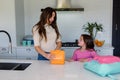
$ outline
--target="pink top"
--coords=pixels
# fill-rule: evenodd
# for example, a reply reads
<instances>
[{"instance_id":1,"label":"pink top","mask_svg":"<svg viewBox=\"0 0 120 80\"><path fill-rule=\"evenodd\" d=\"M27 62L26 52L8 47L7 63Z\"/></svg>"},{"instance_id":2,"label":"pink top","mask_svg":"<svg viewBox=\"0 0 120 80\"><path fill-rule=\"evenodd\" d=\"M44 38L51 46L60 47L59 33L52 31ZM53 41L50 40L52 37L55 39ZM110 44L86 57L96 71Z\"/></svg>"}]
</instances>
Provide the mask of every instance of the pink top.
<instances>
[{"instance_id":1,"label":"pink top","mask_svg":"<svg viewBox=\"0 0 120 80\"><path fill-rule=\"evenodd\" d=\"M80 47L79 49L76 49L73 54L72 59L76 61L78 61L80 59L88 59L88 61L91 60L96 56L98 56L94 50L86 50L82 52L80 51Z\"/></svg>"}]
</instances>

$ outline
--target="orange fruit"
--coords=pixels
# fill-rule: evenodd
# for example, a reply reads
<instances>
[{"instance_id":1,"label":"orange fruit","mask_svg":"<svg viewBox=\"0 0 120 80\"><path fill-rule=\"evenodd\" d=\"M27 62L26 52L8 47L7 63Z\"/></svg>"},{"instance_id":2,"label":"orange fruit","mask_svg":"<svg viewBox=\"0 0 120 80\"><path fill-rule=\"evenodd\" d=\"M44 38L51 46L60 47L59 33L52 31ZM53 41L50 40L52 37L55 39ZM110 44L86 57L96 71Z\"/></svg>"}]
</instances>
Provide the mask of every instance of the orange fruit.
<instances>
[{"instance_id":1,"label":"orange fruit","mask_svg":"<svg viewBox=\"0 0 120 80\"><path fill-rule=\"evenodd\" d=\"M102 46L102 44L103 43L99 42L98 41L97 46Z\"/></svg>"},{"instance_id":2,"label":"orange fruit","mask_svg":"<svg viewBox=\"0 0 120 80\"><path fill-rule=\"evenodd\" d=\"M104 41L100 41L96 39L94 42L96 46L101 47L104 43Z\"/></svg>"},{"instance_id":3,"label":"orange fruit","mask_svg":"<svg viewBox=\"0 0 120 80\"><path fill-rule=\"evenodd\" d=\"M95 41L95 44L99 43L98 42L97 38Z\"/></svg>"}]
</instances>

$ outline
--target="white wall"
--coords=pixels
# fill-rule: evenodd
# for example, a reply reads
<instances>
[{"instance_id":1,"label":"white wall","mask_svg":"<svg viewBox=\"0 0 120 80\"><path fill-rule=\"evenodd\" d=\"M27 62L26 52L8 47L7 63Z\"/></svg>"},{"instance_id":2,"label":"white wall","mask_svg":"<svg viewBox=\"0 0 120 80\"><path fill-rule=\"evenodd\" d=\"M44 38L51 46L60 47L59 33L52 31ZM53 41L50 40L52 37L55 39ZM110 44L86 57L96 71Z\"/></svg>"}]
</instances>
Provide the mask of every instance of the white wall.
<instances>
[{"instance_id":1,"label":"white wall","mask_svg":"<svg viewBox=\"0 0 120 80\"><path fill-rule=\"evenodd\" d=\"M17 41L17 45L20 45L22 40L25 35L25 26L24 21L25 23L24 18L24 0L15 0L15 9L16 23L16 33L17 31L16 35Z\"/></svg>"},{"instance_id":2,"label":"white wall","mask_svg":"<svg viewBox=\"0 0 120 80\"><path fill-rule=\"evenodd\" d=\"M102 35L106 42L107 43L111 44L112 36L112 0L89 0L91 1L85 0L77 0L77 3L75 0L71 0L72 4L72 7L82 7L86 10L83 12L78 12L80 11L74 12L57 12L58 14L58 18L57 20L60 31L63 37L63 41L73 41L76 39L78 39L81 34L84 33L82 29L82 27L85 23L89 21L89 22L93 22L95 21L99 23L103 24L104 28L104 32L103 35ZM25 27L25 35L32 34L31 30L32 30L33 25L37 23L39 21L39 17L41 13L41 8L44 8L48 6L52 7L56 7L56 0L24 0L24 9ZM0 30L3 29L9 32L12 38L12 40L14 47L17 43L16 42L16 22L15 5L15 0L8 0L7 2L4 0L0 0ZM0 46L6 46L8 41L7 37L5 35L0 33ZM19 27L18 30L20 29ZM23 11L22 9L21 11Z\"/></svg>"},{"instance_id":3,"label":"white wall","mask_svg":"<svg viewBox=\"0 0 120 80\"><path fill-rule=\"evenodd\" d=\"M63 41L75 41L73 40L78 39L81 34L84 33L82 27L82 26L88 22L95 22L95 21L99 23L103 24L104 28L104 31L102 35L103 39L105 39L106 43L111 44L112 36L112 0L89 0L91 1L85 0L80 0L74 1L76 0L71 0L72 6L73 7L82 7L86 10L84 12L80 12L78 10L77 12L73 11L69 12L61 11L62 12L57 12L58 19L57 20L58 25L63 38ZM41 8L44 8L48 6L55 7L56 7L56 0L25 0L25 33L26 35L31 34L31 30L34 24L35 24L39 21L39 17L41 12L40 13Z\"/></svg>"},{"instance_id":4,"label":"white wall","mask_svg":"<svg viewBox=\"0 0 120 80\"><path fill-rule=\"evenodd\" d=\"M32 34L32 28L39 20L41 12L41 9L46 7L47 6L56 6L55 2L56 4L56 0L24 0L24 3L25 7L24 5L25 12L24 16L25 14L25 31L26 35Z\"/></svg>"},{"instance_id":5,"label":"white wall","mask_svg":"<svg viewBox=\"0 0 120 80\"><path fill-rule=\"evenodd\" d=\"M6 0L0 0L0 30L5 30L10 34L12 39L13 45L14 47L16 44L16 34L15 29L16 31L15 24L16 26L15 21L15 4L14 0L7 0L7 3ZM0 33L0 46L8 46L9 39L8 38L6 34L2 33Z\"/></svg>"}]
</instances>

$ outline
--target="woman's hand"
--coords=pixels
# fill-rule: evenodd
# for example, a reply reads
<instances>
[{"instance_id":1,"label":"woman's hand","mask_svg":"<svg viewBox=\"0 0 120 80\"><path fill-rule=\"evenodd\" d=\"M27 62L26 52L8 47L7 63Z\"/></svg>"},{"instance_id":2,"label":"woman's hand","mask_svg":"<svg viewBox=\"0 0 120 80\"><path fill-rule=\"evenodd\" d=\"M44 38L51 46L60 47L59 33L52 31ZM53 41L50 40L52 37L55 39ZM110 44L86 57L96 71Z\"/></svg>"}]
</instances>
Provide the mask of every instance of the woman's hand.
<instances>
[{"instance_id":1,"label":"woman's hand","mask_svg":"<svg viewBox=\"0 0 120 80\"><path fill-rule=\"evenodd\" d=\"M48 59L54 59L56 57L52 54L47 54L46 57Z\"/></svg>"}]
</instances>

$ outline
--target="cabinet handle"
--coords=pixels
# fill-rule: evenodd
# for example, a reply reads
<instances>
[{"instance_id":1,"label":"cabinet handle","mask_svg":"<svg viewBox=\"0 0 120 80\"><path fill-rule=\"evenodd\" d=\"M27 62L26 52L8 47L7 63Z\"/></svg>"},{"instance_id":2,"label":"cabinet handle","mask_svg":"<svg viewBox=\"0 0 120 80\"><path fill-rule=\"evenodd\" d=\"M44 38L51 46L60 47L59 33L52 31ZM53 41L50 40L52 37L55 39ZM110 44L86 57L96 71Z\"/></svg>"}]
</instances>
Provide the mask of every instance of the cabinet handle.
<instances>
[{"instance_id":1,"label":"cabinet handle","mask_svg":"<svg viewBox=\"0 0 120 80\"><path fill-rule=\"evenodd\" d=\"M115 30L119 29L117 27L117 23L115 26Z\"/></svg>"},{"instance_id":2,"label":"cabinet handle","mask_svg":"<svg viewBox=\"0 0 120 80\"><path fill-rule=\"evenodd\" d=\"M26 51L31 51L31 49L29 48L27 48Z\"/></svg>"},{"instance_id":3,"label":"cabinet handle","mask_svg":"<svg viewBox=\"0 0 120 80\"><path fill-rule=\"evenodd\" d=\"M27 57L26 60L31 60L31 58L29 57Z\"/></svg>"},{"instance_id":4,"label":"cabinet handle","mask_svg":"<svg viewBox=\"0 0 120 80\"><path fill-rule=\"evenodd\" d=\"M101 51L98 49L94 51L99 52Z\"/></svg>"},{"instance_id":5,"label":"cabinet handle","mask_svg":"<svg viewBox=\"0 0 120 80\"><path fill-rule=\"evenodd\" d=\"M7 51L7 49L5 48L0 49L3 51Z\"/></svg>"}]
</instances>

